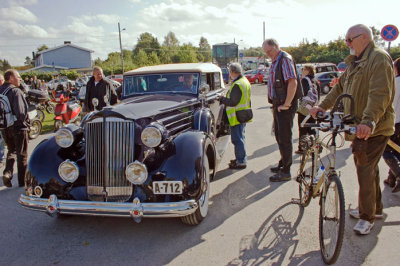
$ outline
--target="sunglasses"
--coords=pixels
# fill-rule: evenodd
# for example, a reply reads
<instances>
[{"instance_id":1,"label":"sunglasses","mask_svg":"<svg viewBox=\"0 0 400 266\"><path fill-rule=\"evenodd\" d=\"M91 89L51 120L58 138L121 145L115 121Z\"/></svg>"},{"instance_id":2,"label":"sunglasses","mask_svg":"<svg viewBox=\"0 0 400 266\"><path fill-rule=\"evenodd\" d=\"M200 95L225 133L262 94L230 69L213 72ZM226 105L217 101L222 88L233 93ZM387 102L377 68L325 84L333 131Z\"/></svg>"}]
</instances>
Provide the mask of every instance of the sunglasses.
<instances>
[{"instance_id":1,"label":"sunglasses","mask_svg":"<svg viewBox=\"0 0 400 266\"><path fill-rule=\"evenodd\" d=\"M360 34L351 38L346 39L344 40L348 43L352 43L353 40L361 36L363 34Z\"/></svg>"}]
</instances>

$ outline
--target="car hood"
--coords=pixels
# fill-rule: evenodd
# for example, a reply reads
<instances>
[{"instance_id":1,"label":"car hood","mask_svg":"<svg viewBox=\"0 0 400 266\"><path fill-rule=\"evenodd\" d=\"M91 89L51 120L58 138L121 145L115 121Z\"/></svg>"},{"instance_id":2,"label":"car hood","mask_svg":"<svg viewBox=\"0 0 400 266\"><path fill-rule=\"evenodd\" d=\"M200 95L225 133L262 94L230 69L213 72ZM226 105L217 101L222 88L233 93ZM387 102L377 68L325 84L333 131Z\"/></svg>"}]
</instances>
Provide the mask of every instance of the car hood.
<instances>
[{"instance_id":1,"label":"car hood","mask_svg":"<svg viewBox=\"0 0 400 266\"><path fill-rule=\"evenodd\" d=\"M111 111L119 114L129 119L135 119L147 117L151 117L161 113L191 105L198 101L195 96L183 95L178 95L176 94L172 95L158 94L153 95L148 95L138 96L131 98L126 99L121 102L117 105L112 107Z\"/></svg>"}]
</instances>

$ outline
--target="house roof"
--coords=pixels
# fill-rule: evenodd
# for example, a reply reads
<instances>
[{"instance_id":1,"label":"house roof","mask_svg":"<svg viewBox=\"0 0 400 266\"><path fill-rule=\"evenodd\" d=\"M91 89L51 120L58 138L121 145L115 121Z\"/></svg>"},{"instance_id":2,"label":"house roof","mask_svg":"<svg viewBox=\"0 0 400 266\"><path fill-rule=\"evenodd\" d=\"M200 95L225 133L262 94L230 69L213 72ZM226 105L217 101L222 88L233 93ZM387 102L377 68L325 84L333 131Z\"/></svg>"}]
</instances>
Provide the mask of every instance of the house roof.
<instances>
[{"instance_id":1,"label":"house roof","mask_svg":"<svg viewBox=\"0 0 400 266\"><path fill-rule=\"evenodd\" d=\"M82 50L87 51L91 53L95 52L92 50L87 49L82 47L76 46L78 45L71 44L67 43L69 44L64 44L59 46L53 47L55 48L51 48L38 52L37 55L38 55L51 51L55 50L68 46L76 48Z\"/></svg>"},{"instance_id":2,"label":"house roof","mask_svg":"<svg viewBox=\"0 0 400 266\"><path fill-rule=\"evenodd\" d=\"M27 69L19 72L22 73L32 71L38 70L44 68L49 68L60 69L64 69L66 70L70 68L61 66L53 65L55 66L51 65L39 65L41 66L37 66L29 69Z\"/></svg>"},{"instance_id":3,"label":"house roof","mask_svg":"<svg viewBox=\"0 0 400 266\"><path fill-rule=\"evenodd\" d=\"M166 64L162 65L150 66L143 67L130 71L124 73L125 75L136 74L160 73L165 73L170 72L168 73L177 72L221 72L220 68L216 65L211 63L179 63L175 64Z\"/></svg>"}]
</instances>

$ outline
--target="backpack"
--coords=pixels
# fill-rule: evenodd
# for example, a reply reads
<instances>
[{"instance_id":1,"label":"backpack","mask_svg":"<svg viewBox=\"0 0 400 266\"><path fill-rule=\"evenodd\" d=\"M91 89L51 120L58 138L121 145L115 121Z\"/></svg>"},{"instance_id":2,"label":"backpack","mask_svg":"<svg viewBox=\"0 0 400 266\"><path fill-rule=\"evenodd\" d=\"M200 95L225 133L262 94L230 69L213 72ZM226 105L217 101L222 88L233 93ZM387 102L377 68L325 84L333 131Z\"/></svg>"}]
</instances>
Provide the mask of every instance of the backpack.
<instances>
[{"instance_id":1,"label":"backpack","mask_svg":"<svg viewBox=\"0 0 400 266\"><path fill-rule=\"evenodd\" d=\"M11 106L8 98L6 95L12 87L8 87L3 93L0 93L0 129L5 129L13 125L16 120L17 120L15 115L12 112Z\"/></svg>"},{"instance_id":2,"label":"backpack","mask_svg":"<svg viewBox=\"0 0 400 266\"><path fill-rule=\"evenodd\" d=\"M305 78L308 82L309 86L309 89L306 95L299 99L298 113L299 113L306 116L309 114L309 110L313 107L318 104L319 99L318 94L318 88L316 83L312 82L310 78L306 76Z\"/></svg>"}]
</instances>

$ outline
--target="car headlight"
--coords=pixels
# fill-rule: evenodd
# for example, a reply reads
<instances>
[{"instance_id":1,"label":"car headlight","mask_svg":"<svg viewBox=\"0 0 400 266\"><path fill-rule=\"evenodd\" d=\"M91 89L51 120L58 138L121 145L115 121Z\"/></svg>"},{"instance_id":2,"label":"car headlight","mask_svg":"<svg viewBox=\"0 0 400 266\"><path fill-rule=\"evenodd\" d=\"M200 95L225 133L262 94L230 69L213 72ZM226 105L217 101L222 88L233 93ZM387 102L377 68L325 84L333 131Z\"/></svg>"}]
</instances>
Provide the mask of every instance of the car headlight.
<instances>
[{"instance_id":1,"label":"car headlight","mask_svg":"<svg viewBox=\"0 0 400 266\"><path fill-rule=\"evenodd\" d=\"M152 148L157 147L161 143L163 135L162 128L160 125L152 124L151 124L142 131L141 138L142 142L147 146Z\"/></svg>"},{"instance_id":2,"label":"car headlight","mask_svg":"<svg viewBox=\"0 0 400 266\"><path fill-rule=\"evenodd\" d=\"M67 148L71 146L72 145L74 141L74 136L70 129L65 128L61 128L56 132L55 137L56 142L59 146L63 148Z\"/></svg>"},{"instance_id":3,"label":"car headlight","mask_svg":"<svg viewBox=\"0 0 400 266\"><path fill-rule=\"evenodd\" d=\"M76 181L79 175L79 169L76 163L69 160L66 160L59 165L58 172L61 178L66 182L72 183Z\"/></svg>"},{"instance_id":4,"label":"car headlight","mask_svg":"<svg viewBox=\"0 0 400 266\"><path fill-rule=\"evenodd\" d=\"M143 184L146 180L148 176L148 173L146 165L138 161L135 161L127 166L125 172L127 180L132 183L136 185L138 185Z\"/></svg>"}]
</instances>

